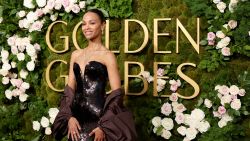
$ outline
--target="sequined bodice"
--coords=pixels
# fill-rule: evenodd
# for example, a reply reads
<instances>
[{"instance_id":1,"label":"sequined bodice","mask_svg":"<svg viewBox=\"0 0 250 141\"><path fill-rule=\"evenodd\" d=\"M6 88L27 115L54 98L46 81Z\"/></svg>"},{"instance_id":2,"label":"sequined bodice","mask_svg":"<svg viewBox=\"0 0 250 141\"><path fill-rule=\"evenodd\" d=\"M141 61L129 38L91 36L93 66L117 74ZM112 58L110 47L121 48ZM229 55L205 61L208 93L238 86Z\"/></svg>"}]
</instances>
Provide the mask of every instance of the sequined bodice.
<instances>
[{"instance_id":1,"label":"sequined bodice","mask_svg":"<svg viewBox=\"0 0 250 141\"><path fill-rule=\"evenodd\" d=\"M74 64L73 68L75 76L76 81L76 85L75 96L72 105L72 111L75 117L76 116L80 121L78 122L84 123L90 121L94 121L99 119L105 100L105 89L108 73L107 75L107 70L106 66L99 62L95 61L91 61L85 66L84 73L81 72L81 69L79 64L75 63Z\"/></svg>"}]
</instances>

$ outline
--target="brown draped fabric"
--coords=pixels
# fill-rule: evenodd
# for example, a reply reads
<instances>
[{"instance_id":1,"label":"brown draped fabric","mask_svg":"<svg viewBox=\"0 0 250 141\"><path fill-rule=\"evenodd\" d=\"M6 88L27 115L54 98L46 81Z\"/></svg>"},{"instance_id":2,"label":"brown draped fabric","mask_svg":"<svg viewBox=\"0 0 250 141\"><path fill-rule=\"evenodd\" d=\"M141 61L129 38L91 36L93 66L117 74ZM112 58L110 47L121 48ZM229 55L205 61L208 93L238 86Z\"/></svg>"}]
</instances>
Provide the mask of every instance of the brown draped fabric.
<instances>
[{"instance_id":1,"label":"brown draped fabric","mask_svg":"<svg viewBox=\"0 0 250 141\"><path fill-rule=\"evenodd\" d=\"M111 92L111 93L106 99L103 110L103 114L100 119L98 123L98 126L104 131L105 135L107 141L136 141L137 134L136 133L135 126L132 113L125 107L124 108L123 101L124 92L122 89L118 89ZM65 136L67 135L68 127L68 121L71 116L72 116L71 109L71 105L74 95L73 90L68 86L66 86L64 91L64 95L61 101L60 105L60 109L52 127L52 132L55 137L55 139L60 140Z\"/></svg>"}]
</instances>

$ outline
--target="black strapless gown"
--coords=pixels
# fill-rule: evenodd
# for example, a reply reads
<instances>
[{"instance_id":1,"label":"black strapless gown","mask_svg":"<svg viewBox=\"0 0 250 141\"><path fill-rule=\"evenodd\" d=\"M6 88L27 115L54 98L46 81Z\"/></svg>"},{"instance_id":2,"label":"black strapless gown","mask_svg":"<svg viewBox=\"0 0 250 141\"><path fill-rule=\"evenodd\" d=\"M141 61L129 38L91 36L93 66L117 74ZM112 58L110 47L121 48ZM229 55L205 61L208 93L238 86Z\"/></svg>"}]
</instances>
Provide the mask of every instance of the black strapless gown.
<instances>
[{"instance_id":1,"label":"black strapless gown","mask_svg":"<svg viewBox=\"0 0 250 141\"><path fill-rule=\"evenodd\" d=\"M77 119L82 129L80 132L80 141L89 141L93 140L94 137L88 137L88 135L93 129L97 127L97 123L102 113L102 111L105 101L106 94L105 91L108 75L106 66L99 62L95 61L91 61L85 66L84 73L83 75L82 73L79 64L75 63L74 64L73 68L76 80L76 87L75 94L71 109L72 111L73 116Z\"/></svg>"}]
</instances>

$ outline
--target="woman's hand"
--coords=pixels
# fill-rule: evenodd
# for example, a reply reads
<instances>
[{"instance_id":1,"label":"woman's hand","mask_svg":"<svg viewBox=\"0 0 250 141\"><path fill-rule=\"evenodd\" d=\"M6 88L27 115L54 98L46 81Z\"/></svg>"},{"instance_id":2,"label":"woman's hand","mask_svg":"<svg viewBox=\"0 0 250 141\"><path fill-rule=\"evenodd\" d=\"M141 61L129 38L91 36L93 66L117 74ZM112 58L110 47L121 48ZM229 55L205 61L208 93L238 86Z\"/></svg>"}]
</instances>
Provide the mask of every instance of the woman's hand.
<instances>
[{"instance_id":1,"label":"woman's hand","mask_svg":"<svg viewBox=\"0 0 250 141\"><path fill-rule=\"evenodd\" d=\"M89 135L89 136L93 136L91 135L95 134L95 138L94 141L105 141L105 135L103 131L98 127L93 130L92 131Z\"/></svg>"},{"instance_id":2,"label":"woman's hand","mask_svg":"<svg viewBox=\"0 0 250 141\"><path fill-rule=\"evenodd\" d=\"M81 130L81 128L79 124L79 123L76 118L72 117L71 117L68 122L68 136L67 134L68 140L71 136L72 141L77 141L80 137L79 130Z\"/></svg>"}]
</instances>

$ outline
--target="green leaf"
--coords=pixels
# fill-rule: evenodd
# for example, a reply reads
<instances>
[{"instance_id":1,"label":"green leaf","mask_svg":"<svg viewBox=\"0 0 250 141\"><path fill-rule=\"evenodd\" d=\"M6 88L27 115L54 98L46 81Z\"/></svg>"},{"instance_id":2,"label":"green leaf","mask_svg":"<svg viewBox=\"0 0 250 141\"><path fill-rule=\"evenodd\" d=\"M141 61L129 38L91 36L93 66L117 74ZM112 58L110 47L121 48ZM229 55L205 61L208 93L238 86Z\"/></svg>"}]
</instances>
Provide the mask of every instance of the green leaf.
<instances>
[{"instance_id":1,"label":"green leaf","mask_svg":"<svg viewBox=\"0 0 250 141\"><path fill-rule=\"evenodd\" d=\"M200 45L204 45L203 46L207 45L207 40L201 40L200 43Z\"/></svg>"}]
</instances>

